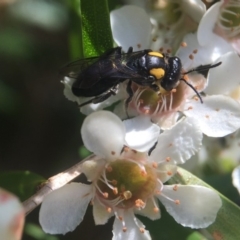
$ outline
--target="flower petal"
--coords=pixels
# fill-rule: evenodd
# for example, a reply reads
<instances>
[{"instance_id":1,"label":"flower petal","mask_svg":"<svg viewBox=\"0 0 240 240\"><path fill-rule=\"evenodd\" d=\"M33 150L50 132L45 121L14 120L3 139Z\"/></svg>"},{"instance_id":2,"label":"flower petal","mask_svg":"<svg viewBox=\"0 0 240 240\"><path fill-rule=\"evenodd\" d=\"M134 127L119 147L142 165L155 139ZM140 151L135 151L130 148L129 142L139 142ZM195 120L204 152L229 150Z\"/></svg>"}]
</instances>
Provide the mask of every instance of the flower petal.
<instances>
[{"instance_id":1,"label":"flower petal","mask_svg":"<svg viewBox=\"0 0 240 240\"><path fill-rule=\"evenodd\" d=\"M95 197L93 207L93 214L94 220L96 225L103 225L107 223L108 219L112 216L113 216L113 213L112 212L108 212L106 206L103 206Z\"/></svg>"},{"instance_id":2,"label":"flower petal","mask_svg":"<svg viewBox=\"0 0 240 240\"><path fill-rule=\"evenodd\" d=\"M192 119L186 119L181 121L175 125L172 129L164 131L158 138L158 143L155 148L152 152L149 158L151 160L159 163L164 162L175 163L175 164L179 163L183 163L187 160L198 151L201 145L202 138L202 134L197 123Z\"/></svg>"},{"instance_id":3,"label":"flower petal","mask_svg":"<svg viewBox=\"0 0 240 240\"><path fill-rule=\"evenodd\" d=\"M237 130L240 126L240 105L238 102L227 96L216 95L214 96L208 96L203 99L203 105L198 101L193 100L188 102L185 106L184 114L189 117L194 118L192 119L198 123L202 132L208 136L213 137L221 137L231 133Z\"/></svg>"},{"instance_id":4,"label":"flower petal","mask_svg":"<svg viewBox=\"0 0 240 240\"><path fill-rule=\"evenodd\" d=\"M174 164L164 163L160 163L157 168L158 172L157 170L157 175L160 181L163 183L169 180L177 171L177 166Z\"/></svg>"},{"instance_id":5,"label":"flower petal","mask_svg":"<svg viewBox=\"0 0 240 240\"><path fill-rule=\"evenodd\" d=\"M158 206L158 202L156 201L154 206L154 204L152 200L153 199L149 199L146 203L146 206L142 209L139 210L137 209L134 210L134 213L140 215L144 216L152 220L156 220L160 218L161 217L160 212L160 208ZM155 211L156 208L158 208L158 211Z\"/></svg>"},{"instance_id":6,"label":"flower petal","mask_svg":"<svg viewBox=\"0 0 240 240\"><path fill-rule=\"evenodd\" d=\"M17 197L10 193L0 188L0 238L6 240L20 240L21 238L24 222L24 210L21 204L17 198Z\"/></svg>"},{"instance_id":7,"label":"flower petal","mask_svg":"<svg viewBox=\"0 0 240 240\"><path fill-rule=\"evenodd\" d=\"M201 20L198 27L198 39L199 43L203 46L208 45L213 41L213 43L216 36L217 38L217 35L213 33L213 31L215 24L216 24L218 15L220 10L221 2L217 2L219 3L216 3L210 8L208 10L204 15Z\"/></svg>"},{"instance_id":8,"label":"flower petal","mask_svg":"<svg viewBox=\"0 0 240 240\"><path fill-rule=\"evenodd\" d=\"M164 195L159 195L157 196L166 208L170 215L172 215L175 220L182 225L193 228L203 228L207 227L215 221L218 211L222 205L221 200L217 193L213 190L202 186L192 185L185 186L177 185L170 186L164 186L162 193ZM179 200L178 204L174 201ZM169 200L170 197L173 201Z\"/></svg>"},{"instance_id":9,"label":"flower petal","mask_svg":"<svg viewBox=\"0 0 240 240\"><path fill-rule=\"evenodd\" d=\"M218 37L217 38L213 43L206 46L202 46L198 43L196 32L195 34L191 33L190 33L186 35L185 36L183 40L187 45L187 46L183 48L179 48L176 54L181 60L183 65L184 70L186 71L199 66L202 65L210 64L215 61L222 55L232 50L232 47L227 43L223 43L224 41L222 38ZM189 58L189 55L194 55L194 58ZM197 54L193 54L194 50L197 50Z\"/></svg>"},{"instance_id":10,"label":"flower petal","mask_svg":"<svg viewBox=\"0 0 240 240\"><path fill-rule=\"evenodd\" d=\"M190 16L195 22L200 22L200 21L202 17L206 11L206 7L204 3L202 1L198 0L193 0L195 1L189 0L185 1L181 1L181 7L182 11L184 11L186 15Z\"/></svg>"},{"instance_id":11,"label":"flower petal","mask_svg":"<svg viewBox=\"0 0 240 240\"><path fill-rule=\"evenodd\" d=\"M240 165L234 169L232 173L232 180L233 184L237 189L240 194Z\"/></svg>"},{"instance_id":12,"label":"flower petal","mask_svg":"<svg viewBox=\"0 0 240 240\"><path fill-rule=\"evenodd\" d=\"M142 228L144 229L145 227L140 220L137 219L132 212L133 211L125 211L124 214L124 220L125 226L127 229L128 230L124 232L123 229L123 221L122 221L117 218L116 217L114 222L113 229L113 240L124 240L122 239L131 240L151 240L151 238L149 232L146 230L144 230L144 233L140 232L140 228Z\"/></svg>"},{"instance_id":13,"label":"flower petal","mask_svg":"<svg viewBox=\"0 0 240 240\"><path fill-rule=\"evenodd\" d=\"M55 234L64 234L75 229L80 223L82 221L88 205L90 201L93 196L92 191L92 185L87 185L79 183L70 183L58 189L47 195L44 199L40 210L39 217L39 222L43 229L46 233Z\"/></svg>"},{"instance_id":14,"label":"flower petal","mask_svg":"<svg viewBox=\"0 0 240 240\"><path fill-rule=\"evenodd\" d=\"M101 175L101 172L106 164L106 163L104 159L101 159L97 158L99 159L88 160L82 163L81 167L81 171L86 175L88 181L93 181Z\"/></svg>"},{"instance_id":15,"label":"flower petal","mask_svg":"<svg viewBox=\"0 0 240 240\"><path fill-rule=\"evenodd\" d=\"M127 145L133 149L137 150L141 152L145 152L149 150L157 141L160 131L160 129L158 125L152 123L149 117L145 116L142 115L128 120L126 120L123 122L125 126L126 130L126 135L125 140L127 143Z\"/></svg>"},{"instance_id":16,"label":"flower petal","mask_svg":"<svg viewBox=\"0 0 240 240\"><path fill-rule=\"evenodd\" d=\"M133 47L134 51L143 49L147 49L149 48L151 32L151 26L150 19L146 12L142 8L135 6L127 5L115 10L110 13L110 18L113 37L118 46L122 46L123 50L126 52L131 45Z\"/></svg>"},{"instance_id":17,"label":"flower petal","mask_svg":"<svg viewBox=\"0 0 240 240\"><path fill-rule=\"evenodd\" d=\"M86 117L83 123L81 131L82 138L85 146L87 148L98 156L106 158L109 160L117 158L121 152L124 143L125 133L125 129L124 125L120 119L114 114L108 111L98 111L93 113Z\"/></svg>"},{"instance_id":18,"label":"flower petal","mask_svg":"<svg viewBox=\"0 0 240 240\"><path fill-rule=\"evenodd\" d=\"M239 77L240 59L237 53L233 52L228 52L220 57L217 61L221 61L223 63L218 67L214 68L209 71L208 78L208 85L204 91L206 93L211 95L212 94L219 94L228 93L228 92L233 90L238 86L240 82Z\"/></svg>"}]
</instances>

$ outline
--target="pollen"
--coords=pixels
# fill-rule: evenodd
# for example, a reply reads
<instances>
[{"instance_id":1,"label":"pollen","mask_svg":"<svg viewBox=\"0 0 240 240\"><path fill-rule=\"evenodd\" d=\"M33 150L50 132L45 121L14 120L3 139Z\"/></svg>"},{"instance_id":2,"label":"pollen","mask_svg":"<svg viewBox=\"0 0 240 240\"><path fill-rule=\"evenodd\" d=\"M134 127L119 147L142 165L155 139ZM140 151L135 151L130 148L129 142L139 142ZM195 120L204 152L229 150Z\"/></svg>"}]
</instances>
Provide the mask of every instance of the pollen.
<instances>
[{"instance_id":1,"label":"pollen","mask_svg":"<svg viewBox=\"0 0 240 240\"><path fill-rule=\"evenodd\" d=\"M158 207L154 207L153 209L154 213L158 213L159 212L159 208Z\"/></svg>"},{"instance_id":2,"label":"pollen","mask_svg":"<svg viewBox=\"0 0 240 240\"><path fill-rule=\"evenodd\" d=\"M205 115L206 118L209 119L209 115Z\"/></svg>"},{"instance_id":3,"label":"pollen","mask_svg":"<svg viewBox=\"0 0 240 240\"><path fill-rule=\"evenodd\" d=\"M135 206L138 208L143 208L145 206L145 202L140 199L137 199L135 202Z\"/></svg>"},{"instance_id":4,"label":"pollen","mask_svg":"<svg viewBox=\"0 0 240 240\"><path fill-rule=\"evenodd\" d=\"M191 53L189 56L190 61L191 60L195 59L194 58L194 57Z\"/></svg>"},{"instance_id":5,"label":"pollen","mask_svg":"<svg viewBox=\"0 0 240 240\"><path fill-rule=\"evenodd\" d=\"M118 194L118 190L115 186L115 188L113 188L113 192L115 196L116 195Z\"/></svg>"},{"instance_id":6,"label":"pollen","mask_svg":"<svg viewBox=\"0 0 240 240\"><path fill-rule=\"evenodd\" d=\"M145 177L146 175L147 177L147 172L145 170L141 170L141 175Z\"/></svg>"},{"instance_id":7,"label":"pollen","mask_svg":"<svg viewBox=\"0 0 240 240\"><path fill-rule=\"evenodd\" d=\"M199 99L196 95L194 98L195 101L199 101Z\"/></svg>"},{"instance_id":8,"label":"pollen","mask_svg":"<svg viewBox=\"0 0 240 240\"><path fill-rule=\"evenodd\" d=\"M198 50L196 48L194 51L193 49L193 54L197 54Z\"/></svg>"},{"instance_id":9,"label":"pollen","mask_svg":"<svg viewBox=\"0 0 240 240\"><path fill-rule=\"evenodd\" d=\"M109 207L106 209L108 213L111 213L112 212L112 208Z\"/></svg>"},{"instance_id":10,"label":"pollen","mask_svg":"<svg viewBox=\"0 0 240 240\"><path fill-rule=\"evenodd\" d=\"M173 190L176 191L177 191L178 187L177 185L174 185Z\"/></svg>"},{"instance_id":11,"label":"pollen","mask_svg":"<svg viewBox=\"0 0 240 240\"><path fill-rule=\"evenodd\" d=\"M159 165L155 162L153 162L152 165L153 168L157 168L158 166Z\"/></svg>"},{"instance_id":12,"label":"pollen","mask_svg":"<svg viewBox=\"0 0 240 240\"><path fill-rule=\"evenodd\" d=\"M105 192L103 193L103 197L107 199L109 195L107 194L109 193Z\"/></svg>"},{"instance_id":13,"label":"pollen","mask_svg":"<svg viewBox=\"0 0 240 240\"><path fill-rule=\"evenodd\" d=\"M109 172L113 172L111 171L113 170L111 166L107 166L106 170Z\"/></svg>"},{"instance_id":14,"label":"pollen","mask_svg":"<svg viewBox=\"0 0 240 240\"><path fill-rule=\"evenodd\" d=\"M176 205L180 205L180 200L176 200L174 201Z\"/></svg>"},{"instance_id":15,"label":"pollen","mask_svg":"<svg viewBox=\"0 0 240 240\"><path fill-rule=\"evenodd\" d=\"M112 184L116 186L118 182L116 181L118 180L112 180L112 182L111 180Z\"/></svg>"},{"instance_id":16,"label":"pollen","mask_svg":"<svg viewBox=\"0 0 240 240\"><path fill-rule=\"evenodd\" d=\"M126 200L130 199L132 196L132 195L131 191L125 191L124 193L123 191L123 196L125 199Z\"/></svg>"},{"instance_id":17,"label":"pollen","mask_svg":"<svg viewBox=\"0 0 240 240\"><path fill-rule=\"evenodd\" d=\"M165 161L166 159L166 162L170 162L171 158L170 157L166 157Z\"/></svg>"},{"instance_id":18,"label":"pollen","mask_svg":"<svg viewBox=\"0 0 240 240\"><path fill-rule=\"evenodd\" d=\"M145 231L145 229L143 228L141 228L139 229L141 233L144 233Z\"/></svg>"},{"instance_id":19,"label":"pollen","mask_svg":"<svg viewBox=\"0 0 240 240\"><path fill-rule=\"evenodd\" d=\"M186 42L182 42L181 45L181 47L187 47L187 43Z\"/></svg>"},{"instance_id":20,"label":"pollen","mask_svg":"<svg viewBox=\"0 0 240 240\"><path fill-rule=\"evenodd\" d=\"M131 149L129 147L125 146L124 145L123 151L125 152L127 152Z\"/></svg>"},{"instance_id":21,"label":"pollen","mask_svg":"<svg viewBox=\"0 0 240 240\"><path fill-rule=\"evenodd\" d=\"M158 50L161 52L165 51L164 50L162 47Z\"/></svg>"},{"instance_id":22,"label":"pollen","mask_svg":"<svg viewBox=\"0 0 240 240\"><path fill-rule=\"evenodd\" d=\"M172 176L172 172L171 171L167 171L167 175L170 176Z\"/></svg>"}]
</instances>

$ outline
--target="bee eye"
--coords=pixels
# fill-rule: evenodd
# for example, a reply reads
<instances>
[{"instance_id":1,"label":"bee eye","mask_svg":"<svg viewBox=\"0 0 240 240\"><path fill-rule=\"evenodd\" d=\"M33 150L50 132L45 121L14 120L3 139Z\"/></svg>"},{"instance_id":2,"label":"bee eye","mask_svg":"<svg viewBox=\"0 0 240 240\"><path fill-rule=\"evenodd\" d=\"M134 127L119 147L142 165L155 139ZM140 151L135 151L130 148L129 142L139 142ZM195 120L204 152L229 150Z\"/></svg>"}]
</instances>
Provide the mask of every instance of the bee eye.
<instances>
[{"instance_id":1,"label":"bee eye","mask_svg":"<svg viewBox=\"0 0 240 240\"><path fill-rule=\"evenodd\" d=\"M150 70L150 74L156 78L156 79L160 79L164 77L165 73L165 70L162 68L154 68Z\"/></svg>"}]
</instances>

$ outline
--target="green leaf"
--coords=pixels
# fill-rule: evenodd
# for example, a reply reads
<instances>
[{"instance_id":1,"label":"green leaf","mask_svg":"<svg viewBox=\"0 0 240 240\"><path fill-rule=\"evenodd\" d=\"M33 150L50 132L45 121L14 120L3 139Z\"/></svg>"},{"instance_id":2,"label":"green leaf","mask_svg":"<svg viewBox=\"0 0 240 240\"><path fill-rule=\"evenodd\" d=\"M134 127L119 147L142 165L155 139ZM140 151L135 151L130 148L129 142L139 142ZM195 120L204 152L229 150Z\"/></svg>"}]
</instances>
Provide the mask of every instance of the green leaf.
<instances>
[{"instance_id":1,"label":"green leaf","mask_svg":"<svg viewBox=\"0 0 240 240\"><path fill-rule=\"evenodd\" d=\"M221 198L222 202L222 206L219 211L215 222L207 228L205 229L207 234L211 235L214 239L227 239L225 240L239 239L240 233L239 222L240 224L240 209L236 204L232 202L224 196L219 193L219 195ZM178 173L168 182L173 183L178 183L188 185L199 185L211 188L211 187L200 179L193 175L187 171L181 168L178 168Z\"/></svg>"},{"instance_id":2,"label":"green leaf","mask_svg":"<svg viewBox=\"0 0 240 240\"><path fill-rule=\"evenodd\" d=\"M80 0L68 0L67 2L69 6L70 12L69 16L70 16L70 26L69 39L69 46L70 56L72 60L82 57L81 58L85 57L83 56L82 30L81 19L80 4Z\"/></svg>"},{"instance_id":3,"label":"green leaf","mask_svg":"<svg viewBox=\"0 0 240 240\"><path fill-rule=\"evenodd\" d=\"M82 30L83 55L86 57L98 56L107 50L113 47L113 42L110 24L110 19L109 15L108 2L107 0L82 0L81 3Z\"/></svg>"},{"instance_id":4,"label":"green leaf","mask_svg":"<svg viewBox=\"0 0 240 240\"><path fill-rule=\"evenodd\" d=\"M59 238L55 236L52 236L43 232L43 231L40 227L40 226L30 223L26 223L24 231L25 234L32 237L33 238L37 240L58 240Z\"/></svg>"},{"instance_id":5,"label":"green leaf","mask_svg":"<svg viewBox=\"0 0 240 240\"><path fill-rule=\"evenodd\" d=\"M28 171L14 171L12 172L4 172L0 173L0 187L1 187L15 194L19 197L21 201L25 200L37 191L37 187L43 182L45 181L45 179L39 175L32 173Z\"/></svg>"}]
</instances>

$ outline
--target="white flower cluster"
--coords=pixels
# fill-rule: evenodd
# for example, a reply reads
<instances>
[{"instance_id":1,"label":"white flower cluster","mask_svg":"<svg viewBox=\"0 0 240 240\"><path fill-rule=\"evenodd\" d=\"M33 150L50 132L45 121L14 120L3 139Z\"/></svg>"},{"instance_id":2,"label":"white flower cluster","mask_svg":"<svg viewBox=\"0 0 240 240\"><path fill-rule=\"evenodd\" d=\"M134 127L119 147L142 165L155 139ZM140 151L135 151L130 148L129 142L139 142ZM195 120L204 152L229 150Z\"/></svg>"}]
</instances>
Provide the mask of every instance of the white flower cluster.
<instances>
[{"instance_id":1,"label":"white flower cluster","mask_svg":"<svg viewBox=\"0 0 240 240\"><path fill-rule=\"evenodd\" d=\"M205 228L214 222L222 203L217 193L209 188L193 185L164 185L177 171L177 164L183 164L201 148L203 134L212 137L221 137L234 132L240 127L240 111L239 94L234 94L239 85L239 75L240 59L232 46L222 38L213 33L213 20L217 22L218 16L222 2L216 4L207 11L201 0L187 0L177 1L171 0L159 5L155 4L148 8L148 15L142 7L127 5L110 13L114 41L126 51L131 45L135 51L150 48L156 51L160 50L169 54L172 52L181 59L183 71L186 72L201 65L211 64L222 62L221 66L210 69L207 77L194 71L187 75L185 80L189 83L199 92L204 92L201 103L193 90L185 82L180 82L174 91L158 95L153 90L133 84L133 98L128 107L127 112L133 118L123 121L127 116L123 105L127 97L125 83L119 84L117 94L100 103L87 105L81 108L82 112L88 115L83 124L81 131L82 138L86 148L95 154L98 158L83 162L82 171L92 184L71 183L47 195L42 204L40 212L40 224L45 232L53 234L65 233L74 230L82 221L89 202L93 203L93 215L96 224L105 224L111 216L115 216L113 228L113 240L127 239L131 240L135 239L144 240L152 238L140 220L136 218L135 214L143 215L153 220L159 219L161 215L158 203L160 201L172 217L181 225L193 228ZM86 98L80 98L73 95L71 89L73 79L66 77L63 82L65 86L64 94L67 98L80 104L86 101ZM116 101L120 101L113 113L101 110ZM137 1L141 6L145 6L146 1Z\"/></svg>"}]
</instances>

